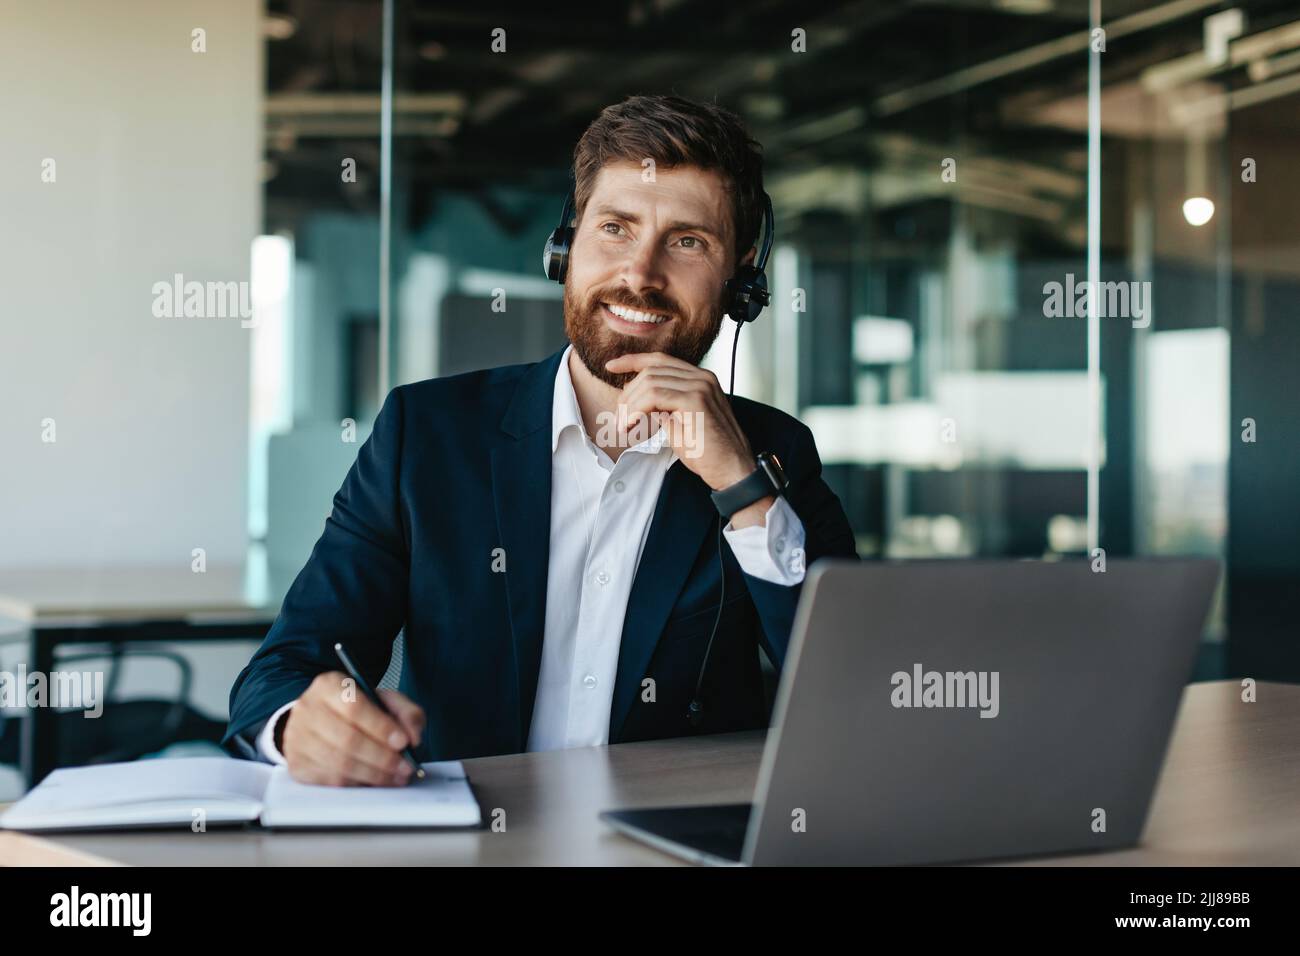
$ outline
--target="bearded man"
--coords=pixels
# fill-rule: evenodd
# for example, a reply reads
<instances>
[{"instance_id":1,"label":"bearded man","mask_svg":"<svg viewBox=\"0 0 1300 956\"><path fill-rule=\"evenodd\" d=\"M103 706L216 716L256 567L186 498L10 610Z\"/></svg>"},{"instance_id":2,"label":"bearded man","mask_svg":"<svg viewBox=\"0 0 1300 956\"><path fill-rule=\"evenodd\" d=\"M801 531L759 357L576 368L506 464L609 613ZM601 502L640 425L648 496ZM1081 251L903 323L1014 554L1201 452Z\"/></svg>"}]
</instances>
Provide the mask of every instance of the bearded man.
<instances>
[{"instance_id":1,"label":"bearded man","mask_svg":"<svg viewBox=\"0 0 1300 956\"><path fill-rule=\"evenodd\" d=\"M807 567L821 557L855 557L853 537L842 507L823 479L813 436L799 421L771 407L729 395L700 363L718 335L739 274L754 266L765 207L761 153L737 116L718 107L673 96L637 96L603 110L574 149L573 225L547 263L562 284L567 348L536 364L498 368L400 386L390 392L337 495L322 536L288 592L275 624L233 687L226 746L236 753L287 765L295 780L332 785L402 785L410 780L407 746L440 760L759 728L768 722L758 649L781 668ZM400 689L382 691L383 708L348 687L333 646L341 642L372 686L386 672L398 632L405 633Z\"/></svg>"}]
</instances>

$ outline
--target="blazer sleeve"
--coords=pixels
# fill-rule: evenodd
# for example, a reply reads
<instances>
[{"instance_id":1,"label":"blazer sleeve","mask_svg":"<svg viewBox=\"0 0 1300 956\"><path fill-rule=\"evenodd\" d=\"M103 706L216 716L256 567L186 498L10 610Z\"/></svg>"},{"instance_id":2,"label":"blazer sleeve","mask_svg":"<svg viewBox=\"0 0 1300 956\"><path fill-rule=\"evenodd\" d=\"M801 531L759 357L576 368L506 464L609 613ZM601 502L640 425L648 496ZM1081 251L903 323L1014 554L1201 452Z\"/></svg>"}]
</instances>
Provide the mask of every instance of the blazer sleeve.
<instances>
[{"instance_id":1,"label":"blazer sleeve","mask_svg":"<svg viewBox=\"0 0 1300 956\"><path fill-rule=\"evenodd\" d=\"M822 477L822 464L811 432L803 423L795 422L788 450L781 458L789 482L786 497L805 528L805 572L820 558L858 559L854 535L841 503ZM760 621L765 650L778 669L783 666L803 583L790 586L780 585L746 574L745 580Z\"/></svg>"},{"instance_id":2,"label":"blazer sleeve","mask_svg":"<svg viewBox=\"0 0 1300 956\"><path fill-rule=\"evenodd\" d=\"M236 680L231 692L229 721L223 746L238 756L254 756L256 737L268 718L283 705L298 698L317 674L342 668L332 646L342 641L365 678L374 686L384 674L390 660L393 641L404 622L409 580L409 532L401 508L400 483L403 425L403 389L391 390L333 502L332 510L306 564L295 579L265 640Z\"/></svg>"}]
</instances>

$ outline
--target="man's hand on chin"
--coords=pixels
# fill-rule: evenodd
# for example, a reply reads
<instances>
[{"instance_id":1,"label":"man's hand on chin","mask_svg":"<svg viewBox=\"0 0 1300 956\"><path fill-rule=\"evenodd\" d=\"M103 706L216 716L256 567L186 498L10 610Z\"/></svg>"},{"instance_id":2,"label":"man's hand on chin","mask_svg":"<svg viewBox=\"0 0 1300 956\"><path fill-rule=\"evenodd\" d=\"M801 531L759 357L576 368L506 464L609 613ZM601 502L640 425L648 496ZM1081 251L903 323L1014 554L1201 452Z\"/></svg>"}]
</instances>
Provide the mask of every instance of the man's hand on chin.
<instances>
[{"instance_id":1,"label":"man's hand on chin","mask_svg":"<svg viewBox=\"0 0 1300 956\"><path fill-rule=\"evenodd\" d=\"M747 477L756 468L754 454L733 413L730 400L713 373L661 352L625 354L606 363L608 371L636 375L623 389L618 418L619 441L626 440L628 431L642 422L648 423L647 438L663 426L681 463L717 492ZM770 496L755 502L731 517L732 529L765 524L765 516L775 500Z\"/></svg>"}]
</instances>

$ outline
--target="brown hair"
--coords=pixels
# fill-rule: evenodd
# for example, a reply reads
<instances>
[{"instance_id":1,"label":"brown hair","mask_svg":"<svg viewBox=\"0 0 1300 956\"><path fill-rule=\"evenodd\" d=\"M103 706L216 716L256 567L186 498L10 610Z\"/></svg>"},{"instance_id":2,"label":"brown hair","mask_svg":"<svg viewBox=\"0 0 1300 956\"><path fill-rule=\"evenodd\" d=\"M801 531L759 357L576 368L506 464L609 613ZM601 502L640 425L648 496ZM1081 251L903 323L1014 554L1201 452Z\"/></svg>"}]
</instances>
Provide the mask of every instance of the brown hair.
<instances>
[{"instance_id":1,"label":"brown hair","mask_svg":"<svg viewBox=\"0 0 1300 956\"><path fill-rule=\"evenodd\" d=\"M604 109L578 140L574 155L575 207L579 219L583 213L600 169L608 163L627 160L639 165L648 157L659 167L691 166L721 172L731 197L737 262L756 243L762 219L762 157L760 144L751 138L739 116L714 104L698 102L674 95L632 96Z\"/></svg>"}]
</instances>

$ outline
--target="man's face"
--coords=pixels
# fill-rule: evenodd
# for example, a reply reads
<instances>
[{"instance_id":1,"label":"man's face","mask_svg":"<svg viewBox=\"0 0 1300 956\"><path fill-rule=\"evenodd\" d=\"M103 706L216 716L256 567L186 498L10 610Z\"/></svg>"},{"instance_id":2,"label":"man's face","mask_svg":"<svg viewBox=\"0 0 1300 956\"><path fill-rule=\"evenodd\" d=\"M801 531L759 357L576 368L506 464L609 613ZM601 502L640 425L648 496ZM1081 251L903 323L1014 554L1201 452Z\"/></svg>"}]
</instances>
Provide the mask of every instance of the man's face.
<instances>
[{"instance_id":1,"label":"man's face","mask_svg":"<svg viewBox=\"0 0 1300 956\"><path fill-rule=\"evenodd\" d=\"M641 165L620 162L602 167L576 231L564 287L565 330L583 364L596 378L621 389L634 375L608 372L604 363L625 353L663 352L698 366L719 332L723 313L723 284L733 271L733 225L729 198L720 174L690 166L656 170L655 182L643 182Z\"/></svg>"}]
</instances>

